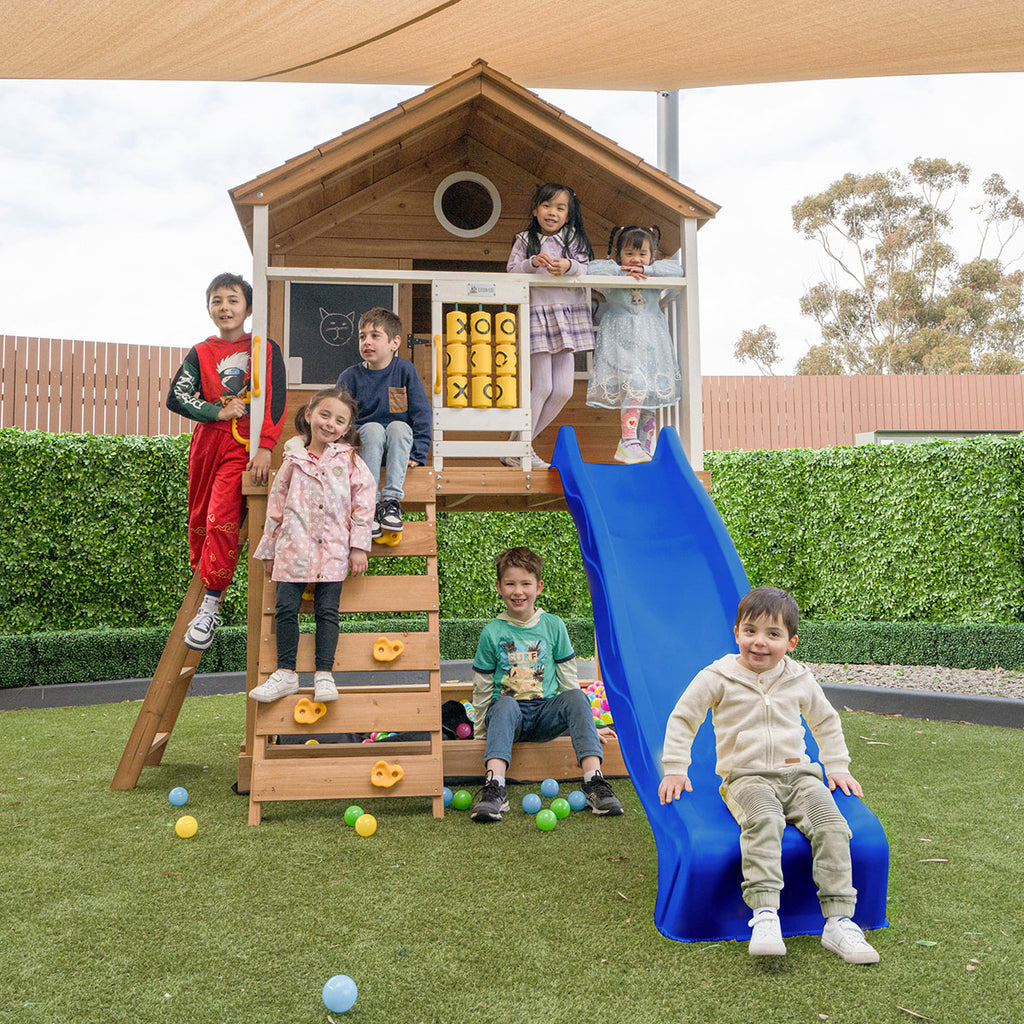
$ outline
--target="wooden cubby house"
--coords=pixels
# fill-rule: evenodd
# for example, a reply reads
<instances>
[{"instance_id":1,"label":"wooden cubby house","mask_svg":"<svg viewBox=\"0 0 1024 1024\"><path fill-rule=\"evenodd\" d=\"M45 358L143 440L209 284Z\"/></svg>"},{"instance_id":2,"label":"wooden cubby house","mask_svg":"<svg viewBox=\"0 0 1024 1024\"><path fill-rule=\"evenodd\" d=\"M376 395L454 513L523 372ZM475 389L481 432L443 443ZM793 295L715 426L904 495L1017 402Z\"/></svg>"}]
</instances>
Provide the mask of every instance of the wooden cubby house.
<instances>
[{"instance_id":1,"label":"wooden cubby house","mask_svg":"<svg viewBox=\"0 0 1024 1024\"><path fill-rule=\"evenodd\" d=\"M426 558L426 573L369 576L345 582L342 612L426 612L427 631L398 634L406 649L394 663L373 661L374 633L341 634L335 667L343 695L316 724L299 728L291 722L295 696L268 706L248 701L246 734L238 765L238 790L250 792L250 822L259 822L262 804L271 800L394 795L430 796L439 816L443 777L482 773L481 741L442 741L435 516L438 510L565 508L558 472L503 467L497 456L523 456L529 441L528 277L504 273L514 235L527 225L533 189L544 181L565 181L577 191L596 258L603 258L609 231L616 224L659 224L663 258L681 252L686 277L664 293L675 298L666 311L678 342L684 385L684 400L661 420L676 426L694 468L700 470L702 450L696 282L696 231L719 207L478 60L463 72L230 192L254 257L254 333L281 343L289 374L289 408L283 440L290 436L294 409L356 359L359 313L378 304L396 309L411 340L398 354L414 361L435 408L435 436L430 465L408 472L404 506L424 517L408 524L399 546L374 545L371 558ZM516 349L510 378L449 383L459 367L445 363L449 313L464 310L491 314L511 313ZM558 427L571 423L587 461L610 461L619 433L618 413L585 406L587 366L580 356L574 397L535 447L549 459ZM249 559L248 688L262 682L276 665L273 586L253 559ZM512 775L522 779L579 776L568 738L517 753ZM380 731L417 732L429 738L412 743L272 745L271 738L291 730L315 737ZM372 787L369 768L380 759L402 763L405 777L392 790ZM267 489L247 486L250 538L261 536ZM378 685L345 686L344 672L374 671ZM299 672L312 670L312 637L300 643ZM605 758L608 773L623 772L621 756L613 743ZM480 395L506 394L477 408L477 383ZM450 404L461 388L466 407ZM157 727L164 738L174 722Z\"/></svg>"}]
</instances>

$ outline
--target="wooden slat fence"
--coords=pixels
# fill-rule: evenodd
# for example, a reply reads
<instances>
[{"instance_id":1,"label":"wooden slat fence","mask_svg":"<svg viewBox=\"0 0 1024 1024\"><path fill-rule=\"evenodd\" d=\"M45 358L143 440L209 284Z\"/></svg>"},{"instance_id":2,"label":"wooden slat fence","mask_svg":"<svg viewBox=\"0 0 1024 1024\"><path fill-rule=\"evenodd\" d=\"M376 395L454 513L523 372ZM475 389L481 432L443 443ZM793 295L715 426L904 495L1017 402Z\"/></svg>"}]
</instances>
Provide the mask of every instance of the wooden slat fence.
<instances>
[{"instance_id":1,"label":"wooden slat fence","mask_svg":"<svg viewBox=\"0 0 1024 1024\"><path fill-rule=\"evenodd\" d=\"M191 422L167 411L164 400L171 380L188 349L2 335L0 339L0 426L57 432L127 435L177 435L191 431Z\"/></svg>"},{"instance_id":2,"label":"wooden slat fence","mask_svg":"<svg viewBox=\"0 0 1024 1024\"><path fill-rule=\"evenodd\" d=\"M925 376L796 377L714 376L703 377L704 440L706 450L821 447L853 444L857 433L879 430L1024 430L1024 377L1003 375ZM175 435L190 432L190 422L167 411L164 401L171 379L188 349L2 335L0 339L0 426L60 432L107 434Z\"/></svg>"},{"instance_id":3,"label":"wooden slat fence","mask_svg":"<svg viewBox=\"0 0 1024 1024\"><path fill-rule=\"evenodd\" d=\"M788 377L714 376L702 378L705 450L811 448L855 444L855 434L881 430L924 431L964 431L971 430L1024 431L1024 377L1007 375L933 375L925 376L862 376Z\"/></svg>"}]
</instances>

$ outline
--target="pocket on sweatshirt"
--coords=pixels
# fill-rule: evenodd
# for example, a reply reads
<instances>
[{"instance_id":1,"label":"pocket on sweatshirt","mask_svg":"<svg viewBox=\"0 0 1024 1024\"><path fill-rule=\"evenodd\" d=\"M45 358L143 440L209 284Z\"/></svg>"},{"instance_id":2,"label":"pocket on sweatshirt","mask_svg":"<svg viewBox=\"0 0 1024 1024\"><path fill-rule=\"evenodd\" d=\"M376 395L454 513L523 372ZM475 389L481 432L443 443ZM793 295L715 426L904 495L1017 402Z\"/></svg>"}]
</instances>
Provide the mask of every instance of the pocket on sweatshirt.
<instances>
[{"instance_id":1,"label":"pocket on sweatshirt","mask_svg":"<svg viewBox=\"0 0 1024 1024\"><path fill-rule=\"evenodd\" d=\"M388 387L389 413L404 413L408 411L408 400L406 387Z\"/></svg>"}]
</instances>

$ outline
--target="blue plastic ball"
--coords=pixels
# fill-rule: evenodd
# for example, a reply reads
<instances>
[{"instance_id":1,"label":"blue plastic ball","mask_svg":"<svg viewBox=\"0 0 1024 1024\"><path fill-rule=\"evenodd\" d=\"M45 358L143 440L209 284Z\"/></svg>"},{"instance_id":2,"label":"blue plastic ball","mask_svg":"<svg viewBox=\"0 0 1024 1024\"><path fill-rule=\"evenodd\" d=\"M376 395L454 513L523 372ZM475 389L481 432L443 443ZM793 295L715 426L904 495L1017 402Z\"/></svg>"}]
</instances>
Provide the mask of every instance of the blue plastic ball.
<instances>
[{"instance_id":1,"label":"blue plastic ball","mask_svg":"<svg viewBox=\"0 0 1024 1024\"><path fill-rule=\"evenodd\" d=\"M548 778L542 781L540 788L542 795L545 797L551 798L557 796L559 789L559 784L554 778Z\"/></svg>"},{"instance_id":2,"label":"blue plastic ball","mask_svg":"<svg viewBox=\"0 0 1024 1024\"><path fill-rule=\"evenodd\" d=\"M171 805L180 807L187 803L189 796L188 791L183 787L178 786L173 788L170 792L168 798Z\"/></svg>"},{"instance_id":3,"label":"blue plastic ball","mask_svg":"<svg viewBox=\"0 0 1024 1024\"><path fill-rule=\"evenodd\" d=\"M542 802L540 797L535 793L526 793L522 799L522 807L525 812L529 814L536 814L541 808Z\"/></svg>"},{"instance_id":4,"label":"blue plastic ball","mask_svg":"<svg viewBox=\"0 0 1024 1024\"><path fill-rule=\"evenodd\" d=\"M331 1012L343 1013L348 1011L355 1003L357 996L357 985L348 975L335 975L325 983L322 993L323 1004Z\"/></svg>"},{"instance_id":5,"label":"blue plastic ball","mask_svg":"<svg viewBox=\"0 0 1024 1024\"><path fill-rule=\"evenodd\" d=\"M445 808L451 806L453 799L453 791L448 787L443 787L443 804Z\"/></svg>"},{"instance_id":6,"label":"blue plastic ball","mask_svg":"<svg viewBox=\"0 0 1024 1024\"><path fill-rule=\"evenodd\" d=\"M570 792L567 798L569 806L573 811L579 811L584 809L587 803L585 794L580 790L575 790Z\"/></svg>"}]
</instances>

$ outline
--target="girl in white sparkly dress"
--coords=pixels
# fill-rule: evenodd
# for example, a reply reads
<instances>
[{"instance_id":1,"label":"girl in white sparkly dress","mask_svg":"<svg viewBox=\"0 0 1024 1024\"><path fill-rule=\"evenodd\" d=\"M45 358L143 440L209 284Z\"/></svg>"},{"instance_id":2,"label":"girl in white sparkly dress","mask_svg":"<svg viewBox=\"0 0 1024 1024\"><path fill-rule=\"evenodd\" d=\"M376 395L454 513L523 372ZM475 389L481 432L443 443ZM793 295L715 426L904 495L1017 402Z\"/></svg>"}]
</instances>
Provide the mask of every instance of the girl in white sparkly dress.
<instances>
[{"instance_id":1,"label":"girl in white sparkly dress","mask_svg":"<svg viewBox=\"0 0 1024 1024\"><path fill-rule=\"evenodd\" d=\"M592 375L588 386L587 405L620 410L622 435L613 457L623 463L649 462L654 438L654 409L677 404L681 395L681 376L674 343L659 304L658 288L610 288L606 290L606 305L599 322ZM655 260L661 233L657 227L630 226L613 228L609 240L609 259L589 263L588 274L614 276L627 275L641 281L653 276L683 276L682 265L672 260Z\"/></svg>"}]
</instances>

